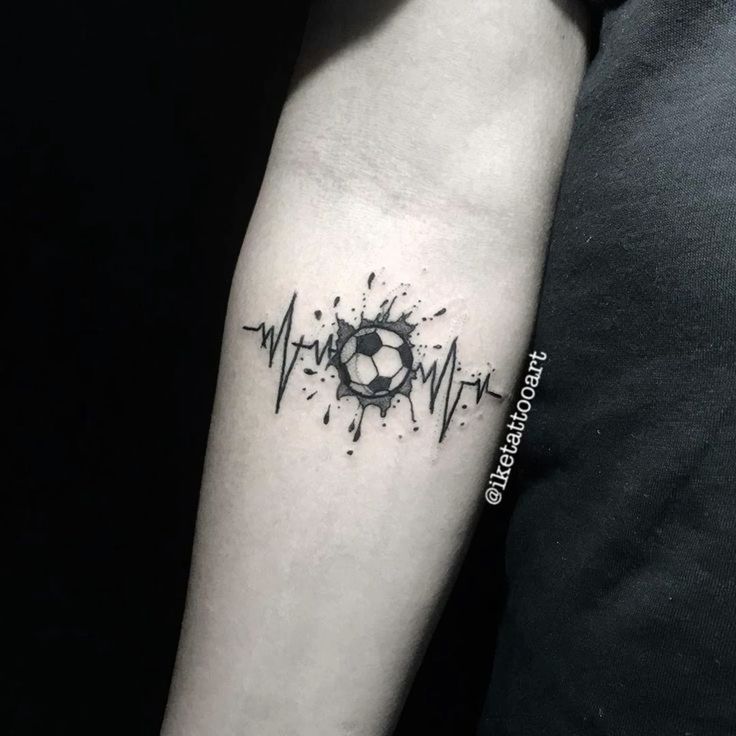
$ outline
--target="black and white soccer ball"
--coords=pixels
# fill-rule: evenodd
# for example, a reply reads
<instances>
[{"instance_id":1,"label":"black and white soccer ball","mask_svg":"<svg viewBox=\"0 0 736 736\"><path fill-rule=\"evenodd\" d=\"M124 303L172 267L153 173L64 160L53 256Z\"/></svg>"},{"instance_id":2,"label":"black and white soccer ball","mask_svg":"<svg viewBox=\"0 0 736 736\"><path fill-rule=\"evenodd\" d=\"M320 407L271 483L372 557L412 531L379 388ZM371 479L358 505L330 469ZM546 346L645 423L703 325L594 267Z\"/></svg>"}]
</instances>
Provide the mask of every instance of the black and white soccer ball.
<instances>
[{"instance_id":1,"label":"black and white soccer ball","mask_svg":"<svg viewBox=\"0 0 736 736\"><path fill-rule=\"evenodd\" d=\"M413 361L411 347L407 339L395 331L383 327L372 326L359 329L345 341L339 353L339 367L342 379L354 393L369 398L377 398L391 395L398 391L410 376Z\"/></svg>"}]
</instances>

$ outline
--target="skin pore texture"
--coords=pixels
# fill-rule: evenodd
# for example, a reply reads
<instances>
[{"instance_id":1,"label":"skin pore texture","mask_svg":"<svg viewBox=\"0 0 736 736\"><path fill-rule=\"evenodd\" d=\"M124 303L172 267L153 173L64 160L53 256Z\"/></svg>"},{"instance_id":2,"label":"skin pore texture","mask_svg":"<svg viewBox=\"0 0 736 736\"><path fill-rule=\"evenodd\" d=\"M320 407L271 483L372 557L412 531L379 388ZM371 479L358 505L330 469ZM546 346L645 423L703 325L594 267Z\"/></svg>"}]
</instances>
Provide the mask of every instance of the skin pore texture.
<instances>
[{"instance_id":1,"label":"skin pore texture","mask_svg":"<svg viewBox=\"0 0 736 736\"><path fill-rule=\"evenodd\" d=\"M295 80L281 118L261 191L233 280L199 511L188 602L163 732L165 736L389 735L482 504L487 477L512 404L514 385L527 359L549 227L578 87L586 59L586 37L574 4L548 0L408 0L391 4L336 0L315 4Z\"/></svg>"}]
</instances>

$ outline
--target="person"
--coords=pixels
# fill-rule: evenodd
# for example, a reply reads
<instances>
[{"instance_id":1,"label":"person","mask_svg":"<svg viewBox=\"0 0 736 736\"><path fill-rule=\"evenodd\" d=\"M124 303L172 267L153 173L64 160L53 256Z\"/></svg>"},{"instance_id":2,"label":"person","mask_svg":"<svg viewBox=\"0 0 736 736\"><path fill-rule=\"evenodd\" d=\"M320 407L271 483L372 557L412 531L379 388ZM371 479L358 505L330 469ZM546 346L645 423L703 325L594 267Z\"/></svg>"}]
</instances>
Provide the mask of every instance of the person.
<instances>
[{"instance_id":1,"label":"person","mask_svg":"<svg viewBox=\"0 0 736 736\"><path fill-rule=\"evenodd\" d=\"M734 732L733 539L733 339L730 329L734 227L733 83L725 60L735 49L736 23L724 1L630 0L591 8L601 20L599 49L586 71L591 38L580 3L555 0L409 0L393 3L329 0L316 4L232 285L198 521L188 603L162 736L205 734L388 734L459 564L497 460L506 483L494 501L515 504L508 541L509 596L480 734L725 734ZM521 429L509 429L522 386L532 388ZM546 270L547 235L555 214Z\"/></svg>"}]
</instances>

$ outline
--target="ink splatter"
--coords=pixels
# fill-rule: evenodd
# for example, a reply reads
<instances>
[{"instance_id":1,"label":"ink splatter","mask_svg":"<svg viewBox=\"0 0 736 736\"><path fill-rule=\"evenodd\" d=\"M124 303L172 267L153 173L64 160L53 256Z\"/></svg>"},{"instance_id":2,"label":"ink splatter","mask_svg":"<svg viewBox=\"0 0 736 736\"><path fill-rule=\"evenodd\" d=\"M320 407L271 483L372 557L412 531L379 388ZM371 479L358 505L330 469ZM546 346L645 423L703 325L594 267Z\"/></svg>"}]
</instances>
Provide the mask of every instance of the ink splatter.
<instances>
[{"instance_id":1,"label":"ink splatter","mask_svg":"<svg viewBox=\"0 0 736 736\"><path fill-rule=\"evenodd\" d=\"M268 354L268 365L278 372L275 394L275 413L279 413L296 365L307 357L316 368L302 368L305 376L316 376L318 366L324 370L319 382L325 382L326 376L338 379L336 409L341 409L341 399L356 399L359 412L350 423L349 429L355 442L360 438L365 410L370 406L377 407L384 418L389 409L400 404L400 396L406 396L414 422L413 399L415 386L427 385L428 412L440 417L439 443L443 441L459 408L467 409L468 403L478 404L486 397L503 400L503 395L491 389L492 368L465 376L458 354L458 338L448 336L448 349L439 343L432 345L433 350L444 351L437 359L427 357L428 344L411 342L421 333L408 321L411 311L402 312L397 319L389 316L399 297L390 294L408 295L408 284L403 283L392 292L379 295L376 301L385 296L375 317L367 320L360 308L360 317L351 324L336 315L325 338L295 338L292 332L297 295L295 291L281 319L274 324L242 325L242 329L259 334L261 348ZM432 317L419 315L414 319L428 322L447 313L446 308L440 308ZM318 393L303 385L307 400L313 399ZM331 404L324 409L323 422L329 424ZM374 271L368 277L368 289L377 284ZM315 319L323 320L322 310L312 309ZM333 299L333 308L340 304L341 296ZM412 310L423 300L412 299ZM347 310L358 311L355 301ZM360 302L365 303L365 292L360 292ZM347 405L348 412L354 407Z\"/></svg>"}]
</instances>

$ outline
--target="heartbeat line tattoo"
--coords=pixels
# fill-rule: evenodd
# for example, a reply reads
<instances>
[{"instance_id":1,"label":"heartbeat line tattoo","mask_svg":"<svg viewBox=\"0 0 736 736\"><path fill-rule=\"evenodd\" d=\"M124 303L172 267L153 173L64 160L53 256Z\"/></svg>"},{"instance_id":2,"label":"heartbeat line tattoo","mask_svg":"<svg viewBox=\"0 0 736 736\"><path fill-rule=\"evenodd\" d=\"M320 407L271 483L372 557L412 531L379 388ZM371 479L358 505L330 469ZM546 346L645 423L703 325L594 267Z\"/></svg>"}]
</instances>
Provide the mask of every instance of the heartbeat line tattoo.
<instances>
[{"instance_id":1,"label":"heartbeat line tattoo","mask_svg":"<svg viewBox=\"0 0 736 736\"><path fill-rule=\"evenodd\" d=\"M303 334L294 340L292 335L297 295L294 291L279 324L242 325L242 329L260 335L260 347L268 353L268 366L279 368L274 412L279 414L288 385L294 381L296 367L309 355L317 368L322 368L321 384L330 379L339 382L334 394L338 402L350 397L356 401L358 411L348 427L354 443L361 439L364 411L370 406L376 406L382 419L403 397L408 403L414 432L419 431L411 393L415 382L428 385L428 412L439 417L439 443L443 442L459 408L467 409L467 403L461 403L465 395L477 405L486 397L503 401L503 395L491 389L493 368L463 377L458 352L458 337L453 337L443 358L432 360L427 351L444 349L441 344L430 345L411 341L419 336L418 324L442 317L447 311L444 307L412 324L408 321L421 300L394 319L390 315L400 295L389 296L382 301L374 318L368 319L361 310L356 324L335 314L334 321L328 325L321 310L314 310L314 316L329 333L325 337L308 340ZM312 400L320 391L303 385L305 400ZM302 374L310 378L318 375L319 371L305 366ZM323 414L323 424L330 424L332 403ZM367 291L372 290L376 274L371 272L367 281ZM401 296L406 297L409 284L400 284ZM336 310L341 301L337 296L331 305ZM365 309L367 297L364 291L361 301Z\"/></svg>"}]
</instances>

